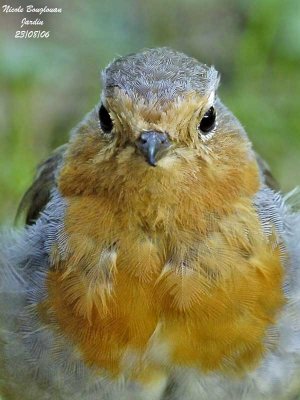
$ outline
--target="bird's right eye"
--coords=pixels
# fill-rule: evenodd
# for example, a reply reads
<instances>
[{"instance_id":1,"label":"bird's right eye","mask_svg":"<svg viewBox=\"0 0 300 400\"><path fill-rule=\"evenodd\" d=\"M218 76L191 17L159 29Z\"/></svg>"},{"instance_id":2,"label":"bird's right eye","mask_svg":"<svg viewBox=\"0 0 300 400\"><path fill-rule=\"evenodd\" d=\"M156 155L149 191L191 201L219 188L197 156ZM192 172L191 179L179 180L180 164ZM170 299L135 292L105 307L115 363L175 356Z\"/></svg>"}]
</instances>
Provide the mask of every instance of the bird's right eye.
<instances>
[{"instance_id":1,"label":"bird's right eye","mask_svg":"<svg viewBox=\"0 0 300 400\"><path fill-rule=\"evenodd\" d=\"M99 109L99 116L100 126L103 132L105 133L109 133L112 131L113 127L113 122L109 113L102 103Z\"/></svg>"},{"instance_id":2,"label":"bird's right eye","mask_svg":"<svg viewBox=\"0 0 300 400\"><path fill-rule=\"evenodd\" d=\"M201 132L203 135L207 135L215 126L216 114L215 108L213 106L209 108L209 109L205 114L199 124L198 128Z\"/></svg>"}]
</instances>

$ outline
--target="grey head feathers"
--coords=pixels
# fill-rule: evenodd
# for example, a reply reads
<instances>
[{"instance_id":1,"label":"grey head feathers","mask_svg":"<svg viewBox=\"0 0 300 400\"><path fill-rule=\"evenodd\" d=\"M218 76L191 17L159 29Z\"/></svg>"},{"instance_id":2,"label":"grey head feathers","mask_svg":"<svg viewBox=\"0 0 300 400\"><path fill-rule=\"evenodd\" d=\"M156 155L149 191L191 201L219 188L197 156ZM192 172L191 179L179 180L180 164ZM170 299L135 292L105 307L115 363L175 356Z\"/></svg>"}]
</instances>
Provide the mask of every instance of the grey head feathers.
<instances>
[{"instance_id":1,"label":"grey head feathers","mask_svg":"<svg viewBox=\"0 0 300 400\"><path fill-rule=\"evenodd\" d=\"M203 95L209 94L217 89L219 81L219 74L214 68L201 63L195 59L184 54L168 48L158 48L154 49L148 49L136 54L131 54L114 60L104 71L102 75L105 96L112 96L115 86L122 90L130 97L136 100L142 98L147 102L160 102L171 101L188 92L197 92Z\"/></svg>"}]
</instances>

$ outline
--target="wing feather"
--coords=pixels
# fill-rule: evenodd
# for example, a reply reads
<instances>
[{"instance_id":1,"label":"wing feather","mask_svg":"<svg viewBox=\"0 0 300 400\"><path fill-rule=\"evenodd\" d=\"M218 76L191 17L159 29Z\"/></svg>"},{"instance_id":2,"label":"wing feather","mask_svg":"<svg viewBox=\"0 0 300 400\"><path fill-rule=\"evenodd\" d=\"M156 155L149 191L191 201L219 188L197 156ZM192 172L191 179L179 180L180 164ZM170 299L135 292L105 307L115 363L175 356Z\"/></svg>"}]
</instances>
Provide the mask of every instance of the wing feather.
<instances>
[{"instance_id":1,"label":"wing feather","mask_svg":"<svg viewBox=\"0 0 300 400\"><path fill-rule=\"evenodd\" d=\"M17 221L23 214L25 217L25 223L28 225L32 225L37 219L49 201L51 191L56 185L56 173L63 159L63 157L68 145L64 144L53 151L49 158L48 158L38 166L35 178L32 184L24 194L19 205L16 216Z\"/></svg>"}]
</instances>

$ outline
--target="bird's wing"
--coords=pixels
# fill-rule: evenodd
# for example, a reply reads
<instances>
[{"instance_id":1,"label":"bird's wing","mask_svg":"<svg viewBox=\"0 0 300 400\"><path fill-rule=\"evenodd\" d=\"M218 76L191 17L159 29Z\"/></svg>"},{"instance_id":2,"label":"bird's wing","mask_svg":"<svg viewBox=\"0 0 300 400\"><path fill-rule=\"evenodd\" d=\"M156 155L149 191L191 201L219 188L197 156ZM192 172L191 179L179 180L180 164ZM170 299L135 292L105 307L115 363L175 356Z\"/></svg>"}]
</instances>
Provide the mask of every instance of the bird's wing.
<instances>
[{"instance_id":1,"label":"bird's wing","mask_svg":"<svg viewBox=\"0 0 300 400\"><path fill-rule=\"evenodd\" d=\"M262 178L265 184L272 189L276 191L280 191L280 187L279 184L272 174L269 166L266 161L262 159L262 158L259 154L255 152L256 161L257 161Z\"/></svg>"},{"instance_id":2,"label":"bird's wing","mask_svg":"<svg viewBox=\"0 0 300 400\"><path fill-rule=\"evenodd\" d=\"M25 193L22 198L17 211L16 220L23 214L25 217L25 223L29 225L33 224L37 219L45 207L49 200L51 191L56 184L56 172L63 158L65 152L67 148L67 144L64 144L53 151L49 158L48 158L38 166L35 178L32 184Z\"/></svg>"}]
</instances>

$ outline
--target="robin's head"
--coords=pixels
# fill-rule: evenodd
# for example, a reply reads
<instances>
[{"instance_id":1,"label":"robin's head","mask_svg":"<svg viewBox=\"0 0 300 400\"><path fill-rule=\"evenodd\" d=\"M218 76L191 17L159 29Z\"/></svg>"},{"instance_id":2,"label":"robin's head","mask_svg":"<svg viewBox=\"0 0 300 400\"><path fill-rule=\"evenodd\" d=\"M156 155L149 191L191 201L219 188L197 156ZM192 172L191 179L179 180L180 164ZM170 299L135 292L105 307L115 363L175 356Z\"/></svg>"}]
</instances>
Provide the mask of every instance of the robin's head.
<instances>
[{"instance_id":1,"label":"robin's head","mask_svg":"<svg viewBox=\"0 0 300 400\"><path fill-rule=\"evenodd\" d=\"M162 165L178 155L176 149L184 147L197 148L202 141L206 141L213 136L216 126L215 94L219 79L217 73L213 67L209 67L183 54L167 49L154 49L122 58L115 61L107 67L103 74L104 88L101 105L99 111L99 123L105 133L116 135L119 144L133 147L138 163L142 156L150 166Z\"/></svg>"},{"instance_id":2,"label":"robin's head","mask_svg":"<svg viewBox=\"0 0 300 400\"><path fill-rule=\"evenodd\" d=\"M122 57L112 62L103 72L103 90L100 102L75 131L62 171L60 182L61 190L67 195L89 193L96 194L105 191L106 195L115 192L119 195L122 191L147 188L157 192L165 187L170 189L170 185L182 189L191 186L191 180L201 188L202 193L226 186L235 192L244 190L244 182L247 175L255 175L255 185L251 183L251 190L257 186L257 175L256 166L249 142L243 129L235 117L225 108L216 95L219 79L219 75L215 69L199 62L195 59L167 48L157 48Z\"/></svg>"}]
</instances>

